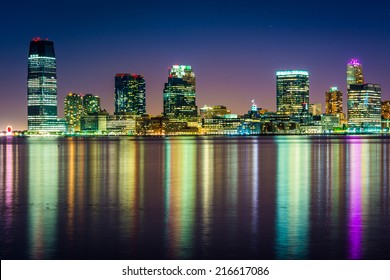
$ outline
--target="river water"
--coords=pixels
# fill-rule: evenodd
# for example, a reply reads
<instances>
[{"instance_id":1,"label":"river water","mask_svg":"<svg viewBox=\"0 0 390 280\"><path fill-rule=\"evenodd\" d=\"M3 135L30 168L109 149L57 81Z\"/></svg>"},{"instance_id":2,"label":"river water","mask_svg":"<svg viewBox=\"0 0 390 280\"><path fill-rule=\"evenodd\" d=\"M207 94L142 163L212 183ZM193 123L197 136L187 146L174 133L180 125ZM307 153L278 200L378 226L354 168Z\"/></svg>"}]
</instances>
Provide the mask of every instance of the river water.
<instances>
[{"instance_id":1,"label":"river water","mask_svg":"<svg viewBox=\"0 0 390 280\"><path fill-rule=\"evenodd\" d=\"M31 138L0 137L0 259L390 259L390 138L377 136L263 136L259 137L140 137L71 138L61 137Z\"/></svg>"}]
</instances>

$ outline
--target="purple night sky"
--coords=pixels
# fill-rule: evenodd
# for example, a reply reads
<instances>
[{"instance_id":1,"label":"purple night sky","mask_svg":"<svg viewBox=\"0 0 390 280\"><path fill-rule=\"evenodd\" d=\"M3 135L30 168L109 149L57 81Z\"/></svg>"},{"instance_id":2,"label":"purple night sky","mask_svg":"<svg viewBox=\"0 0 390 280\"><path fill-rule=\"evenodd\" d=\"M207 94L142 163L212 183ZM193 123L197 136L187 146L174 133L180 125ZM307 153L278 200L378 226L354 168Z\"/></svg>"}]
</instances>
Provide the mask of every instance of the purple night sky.
<instances>
[{"instance_id":1,"label":"purple night sky","mask_svg":"<svg viewBox=\"0 0 390 280\"><path fill-rule=\"evenodd\" d=\"M191 65L197 78L197 106L225 104L234 113L242 114L249 110L253 98L259 107L275 111L275 70L300 69L309 71L310 83L310 103L324 103L325 92L331 86L337 86L346 93L346 63L352 58L357 57L362 64L365 82L382 84L382 100L390 100L389 57L390 37L390 3L386 1L370 1L358 8L357 2L328 0L320 4L315 1L279 1L275 4L258 1L118 1L102 3L93 1L71 1L59 4L52 1L38 1L23 3L16 1L7 1L2 4L0 19L0 33L2 37L0 48L1 65L0 70L0 130L4 130L8 124L19 130L27 129L27 58L30 39L37 36L54 41L57 63L59 117L63 117L63 102L67 92L91 93L102 97L102 107L113 113L114 103L114 77L116 73L131 73L144 75L146 82L146 95L147 113L154 115L162 113L162 91L168 75L168 67L174 64ZM344 94L344 111L346 111L346 94Z\"/></svg>"}]
</instances>

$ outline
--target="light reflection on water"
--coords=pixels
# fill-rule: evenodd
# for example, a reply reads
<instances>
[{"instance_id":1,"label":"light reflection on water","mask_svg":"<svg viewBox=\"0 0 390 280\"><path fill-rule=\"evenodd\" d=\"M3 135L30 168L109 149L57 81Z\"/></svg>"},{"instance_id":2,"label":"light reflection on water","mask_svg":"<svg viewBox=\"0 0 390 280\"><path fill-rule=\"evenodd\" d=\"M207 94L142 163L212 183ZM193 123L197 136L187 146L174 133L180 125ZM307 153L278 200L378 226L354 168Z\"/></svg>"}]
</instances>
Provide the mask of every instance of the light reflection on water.
<instances>
[{"instance_id":1,"label":"light reflection on water","mask_svg":"<svg viewBox=\"0 0 390 280\"><path fill-rule=\"evenodd\" d=\"M334 137L278 136L274 137L241 137L107 138L0 138L0 172L0 258L5 259L390 259L389 166L389 137Z\"/></svg>"}]
</instances>

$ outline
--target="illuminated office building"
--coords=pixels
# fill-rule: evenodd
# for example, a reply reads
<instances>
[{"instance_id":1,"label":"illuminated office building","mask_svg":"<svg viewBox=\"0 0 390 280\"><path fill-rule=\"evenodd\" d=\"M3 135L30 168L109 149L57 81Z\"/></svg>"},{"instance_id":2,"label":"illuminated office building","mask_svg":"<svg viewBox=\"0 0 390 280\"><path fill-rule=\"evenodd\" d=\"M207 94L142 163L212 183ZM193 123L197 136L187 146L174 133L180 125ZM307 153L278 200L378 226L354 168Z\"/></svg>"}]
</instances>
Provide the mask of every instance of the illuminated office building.
<instances>
[{"instance_id":1,"label":"illuminated office building","mask_svg":"<svg viewBox=\"0 0 390 280\"><path fill-rule=\"evenodd\" d=\"M30 43L28 62L27 93L28 113L28 130L32 132L45 132L58 131L62 130L62 125L59 126L59 120L57 120L57 86L56 61L53 41L43 40L39 38L34 38Z\"/></svg>"},{"instance_id":2,"label":"illuminated office building","mask_svg":"<svg viewBox=\"0 0 390 280\"><path fill-rule=\"evenodd\" d=\"M376 129L380 129L381 125L381 86L377 84L351 84L348 93L348 123L349 127L358 131L372 131Z\"/></svg>"},{"instance_id":3,"label":"illuminated office building","mask_svg":"<svg viewBox=\"0 0 390 280\"><path fill-rule=\"evenodd\" d=\"M83 114L83 99L81 95L74 93L70 93L65 97L64 106L64 111L65 119L67 123L68 127L68 131L72 132L81 130L80 129L80 121Z\"/></svg>"},{"instance_id":4,"label":"illuminated office building","mask_svg":"<svg viewBox=\"0 0 390 280\"><path fill-rule=\"evenodd\" d=\"M343 93L336 87L331 87L325 94L326 103L325 106L325 113L328 114L332 114L334 115L343 113L343 103L342 105L343 99Z\"/></svg>"},{"instance_id":5,"label":"illuminated office building","mask_svg":"<svg viewBox=\"0 0 390 280\"><path fill-rule=\"evenodd\" d=\"M381 115L382 113L382 118L388 120L390 119L390 101L383 101L381 107L382 111Z\"/></svg>"},{"instance_id":6,"label":"illuminated office building","mask_svg":"<svg viewBox=\"0 0 390 280\"><path fill-rule=\"evenodd\" d=\"M87 115L88 114L98 113L101 111L100 102L100 98L101 97L90 94L87 94L82 97L82 99L83 113Z\"/></svg>"},{"instance_id":7,"label":"illuminated office building","mask_svg":"<svg viewBox=\"0 0 390 280\"><path fill-rule=\"evenodd\" d=\"M277 112L280 114L292 115L296 115L302 112L303 104L309 104L309 76L308 71L298 70L290 70L286 71L276 71L276 90Z\"/></svg>"},{"instance_id":8,"label":"illuminated office building","mask_svg":"<svg viewBox=\"0 0 390 280\"><path fill-rule=\"evenodd\" d=\"M124 74L116 74L115 79L115 114L119 115L122 114L131 114L138 115L146 113L145 87L145 81L144 77L140 75Z\"/></svg>"},{"instance_id":9,"label":"illuminated office building","mask_svg":"<svg viewBox=\"0 0 390 280\"><path fill-rule=\"evenodd\" d=\"M164 113L163 111L164 116L169 118L186 119L193 119L197 117L196 94L195 75L190 66L180 65L174 65L170 68L169 73L168 81L165 85L163 93Z\"/></svg>"},{"instance_id":10,"label":"illuminated office building","mask_svg":"<svg viewBox=\"0 0 390 280\"><path fill-rule=\"evenodd\" d=\"M351 60L347 65L347 89L349 89L351 84L364 84L364 80L362 68L362 64L356 59L351 59Z\"/></svg>"},{"instance_id":11,"label":"illuminated office building","mask_svg":"<svg viewBox=\"0 0 390 280\"><path fill-rule=\"evenodd\" d=\"M222 117L231 113L231 110L227 108L228 107L222 105L218 105L210 107L206 105L201 108L200 109L200 116L203 118L209 118L218 117Z\"/></svg>"}]
</instances>

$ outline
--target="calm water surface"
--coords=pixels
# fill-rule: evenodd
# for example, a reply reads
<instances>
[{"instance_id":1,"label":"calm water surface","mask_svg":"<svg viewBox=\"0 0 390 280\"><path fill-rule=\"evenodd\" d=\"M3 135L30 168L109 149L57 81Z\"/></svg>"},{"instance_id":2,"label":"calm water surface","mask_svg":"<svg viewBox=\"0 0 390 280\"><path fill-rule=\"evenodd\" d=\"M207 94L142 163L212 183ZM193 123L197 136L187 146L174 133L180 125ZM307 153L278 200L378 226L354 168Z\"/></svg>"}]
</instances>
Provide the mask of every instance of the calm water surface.
<instances>
[{"instance_id":1,"label":"calm water surface","mask_svg":"<svg viewBox=\"0 0 390 280\"><path fill-rule=\"evenodd\" d=\"M390 259L390 137L351 137L276 136L272 137L244 137L104 138L0 138L0 259Z\"/></svg>"}]
</instances>

